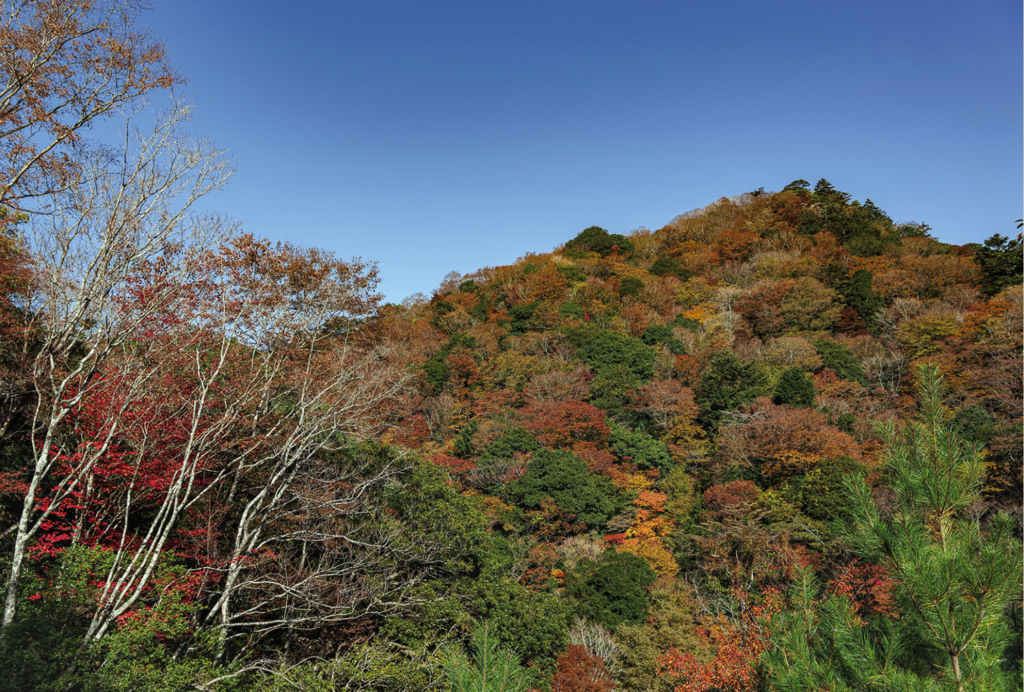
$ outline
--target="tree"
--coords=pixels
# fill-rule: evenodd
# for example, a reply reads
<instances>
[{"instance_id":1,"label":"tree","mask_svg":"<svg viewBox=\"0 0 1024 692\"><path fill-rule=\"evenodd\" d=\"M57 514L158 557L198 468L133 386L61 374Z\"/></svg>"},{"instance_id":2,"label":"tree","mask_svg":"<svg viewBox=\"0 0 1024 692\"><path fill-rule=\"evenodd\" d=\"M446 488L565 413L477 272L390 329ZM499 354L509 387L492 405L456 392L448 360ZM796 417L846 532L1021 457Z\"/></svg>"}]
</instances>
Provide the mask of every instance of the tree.
<instances>
[{"instance_id":1,"label":"tree","mask_svg":"<svg viewBox=\"0 0 1024 692\"><path fill-rule=\"evenodd\" d=\"M657 258L653 264L648 268L648 272L653 275L662 277L670 275L675 277L684 282L693 277L693 273L681 267L675 259L664 255Z\"/></svg>"},{"instance_id":2,"label":"tree","mask_svg":"<svg viewBox=\"0 0 1024 692\"><path fill-rule=\"evenodd\" d=\"M748 464L754 464L765 479L774 482L810 472L821 461L840 457L861 458L860 447L851 436L830 425L828 417L824 412L812 409L773 405L765 400L758 400L741 422L733 422L721 428L718 455L724 465L742 467Z\"/></svg>"},{"instance_id":3,"label":"tree","mask_svg":"<svg viewBox=\"0 0 1024 692\"><path fill-rule=\"evenodd\" d=\"M815 402L815 391L813 383L806 375L803 370L797 367L786 369L776 386L774 392L774 403L782 405L788 405L796 407L813 407Z\"/></svg>"},{"instance_id":4,"label":"tree","mask_svg":"<svg viewBox=\"0 0 1024 692\"><path fill-rule=\"evenodd\" d=\"M813 277L804 277L797 280L790 290L781 306L781 315L787 326L796 331L830 331L838 321L842 308L834 303L836 292L824 286Z\"/></svg>"},{"instance_id":5,"label":"tree","mask_svg":"<svg viewBox=\"0 0 1024 692\"><path fill-rule=\"evenodd\" d=\"M558 668L551 684L551 692L611 692L614 688L614 682L601 657L589 653L582 645L570 645L558 660Z\"/></svg>"},{"instance_id":6,"label":"tree","mask_svg":"<svg viewBox=\"0 0 1024 692\"><path fill-rule=\"evenodd\" d=\"M630 553L607 550L595 561L582 559L567 580L566 593L578 601L578 609L584 616L597 621L612 629L623 623L635 624L644 618L647 607L646 588L656 581L657 575L644 559Z\"/></svg>"},{"instance_id":7,"label":"tree","mask_svg":"<svg viewBox=\"0 0 1024 692\"><path fill-rule=\"evenodd\" d=\"M711 358L711 366L702 377L697 397L697 402L700 408L702 422L706 425L718 425L723 413L737 409L751 402L757 397L766 394L768 389L768 379L755 362L742 363L732 351L725 350L717 353Z\"/></svg>"},{"instance_id":8,"label":"tree","mask_svg":"<svg viewBox=\"0 0 1024 692\"><path fill-rule=\"evenodd\" d=\"M642 469L656 469L664 475L673 468L674 464L668 449L664 444L641 431L636 431L620 427L614 423L610 426L611 434L611 444L617 456L634 464Z\"/></svg>"},{"instance_id":9,"label":"tree","mask_svg":"<svg viewBox=\"0 0 1024 692\"><path fill-rule=\"evenodd\" d=\"M573 514L580 521L590 527L602 526L612 514L614 507L609 497L609 490L600 486L582 459L568 451L541 450L536 453L522 477L505 486L504 495L507 500L528 509L540 508L547 497L553 500L559 509Z\"/></svg>"},{"instance_id":10,"label":"tree","mask_svg":"<svg viewBox=\"0 0 1024 692\"><path fill-rule=\"evenodd\" d=\"M565 244L566 249L585 249L597 253L603 257L617 249L624 254L631 252L633 248L632 242L627 238L619 234L609 234L605 229L595 226L591 226L579 233L576 237Z\"/></svg>"},{"instance_id":11,"label":"tree","mask_svg":"<svg viewBox=\"0 0 1024 692\"><path fill-rule=\"evenodd\" d=\"M49 482L60 457L79 445L77 439L62 449L58 436L85 398L111 384L101 375L108 360L120 350L129 353L137 348L135 340L157 320L179 309L186 315L187 290L202 255L227 232L220 220L192 215L192 206L207 193L222 186L232 172L221 154L202 141L190 140L180 131L190 112L181 106L158 120L151 136L137 134L135 143L119 158L97 156L83 163L81 181L51 199L44 215L34 218L29 230L29 243L39 276L45 279L30 306L38 334L30 386L35 404L30 425L35 456L16 533L7 587L3 627L9 625L15 613L18 582L27 546L49 514L85 482L92 466L108 451L116 426L105 430L106 438L93 440L93 450L75 464L79 470L51 489ZM158 370L137 357L130 362L142 368L119 379L136 399ZM36 494L49 491L50 507L41 509ZM187 247L195 263L177 262ZM107 413L117 416L116 406Z\"/></svg>"},{"instance_id":12,"label":"tree","mask_svg":"<svg viewBox=\"0 0 1024 692\"><path fill-rule=\"evenodd\" d=\"M984 241L984 245L975 247L975 257L984 274L982 288L986 296L993 296L1008 287L1020 283L1024 278L1024 243L1019 235L1015 240L996 234Z\"/></svg>"},{"instance_id":13,"label":"tree","mask_svg":"<svg viewBox=\"0 0 1024 692\"><path fill-rule=\"evenodd\" d=\"M867 386L867 381L864 375L863 365L852 350L836 342L825 340L812 340L811 342L822 359L824 367L832 370L839 378Z\"/></svg>"},{"instance_id":14,"label":"tree","mask_svg":"<svg viewBox=\"0 0 1024 692\"><path fill-rule=\"evenodd\" d=\"M443 664L449 684L454 692L525 692L532 686L533 676L530 670L522 666L516 655L510 651L501 647L500 641L490 632L487 624L475 628L470 641L470 645L473 655L472 660L459 648L450 650Z\"/></svg>"},{"instance_id":15,"label":"tree","mask_svg":"<svg viewBox=\"0 0 1024 692\"><path fill-rule=\"evenodd\" d=\"M598 373L618 365L625 366L638 378L646 383L654 375L654 364L656 357L654 351L639 340L619 333L590 326L570 330L567 335L567 340L577 351L576 356Z\"/></svg>"},{"instance_id":16,"label":"tree","mask_svg":"<svg viewBox=\"0 0 1024 692\"><path fill-rule=\"evenodd\" d=\"M82 143L82 130L122 109L135 107L147 93L157 89L167 89L182 81L168 66L163 47L136 25L137 5L125 0L21 0L5 5L0 25L3 49L0 67L0 156L6 164L0 182L0 207L23 208L29 200L42 198L67 189L85 172L77 155Z\"/></svg>"},{"instance_id":17,"label":"tree","mask_svg":"<svg viewBox=\"0 0 1024 692\"><path fill-rule=\"evenodd\" d=\"M774 690L834 689L888 690L892 689L1007 690L1020 688L1019 665L1011 666L1008 656L1015 656L1006 615L1008 606L1020 599L1022 552L1012 516L1000 512L984 521L973 509L984 479L984 463L979 447L964 442L946 422L942 402L942 379L934 365L919 368L919 419L900 428L891 422L879 429L885 443L885 475L894 493L896 506L883 512L877 505L871 488L860 475L851 476L847 485L853 520L847 538L855 553L880 563L896 582L900 618L862 617L843 591L821 599L810 570L801 570L792 594L797 609L771 622L777 639L767 661Z\"/></svg>"},{"instance_id":18,"label":"tree","mask_svg":"<svg viewBox=\"0 0 1024 692\"><path fill-rule=\"evenodd\" d=\"M840 287L848 304L863 321L866 326L873 334L877 334L879 327L877 313L884 309L884 299L873 294L872 287L872 273L863 269L859 269Z\"/></svg>"}]
</instances>

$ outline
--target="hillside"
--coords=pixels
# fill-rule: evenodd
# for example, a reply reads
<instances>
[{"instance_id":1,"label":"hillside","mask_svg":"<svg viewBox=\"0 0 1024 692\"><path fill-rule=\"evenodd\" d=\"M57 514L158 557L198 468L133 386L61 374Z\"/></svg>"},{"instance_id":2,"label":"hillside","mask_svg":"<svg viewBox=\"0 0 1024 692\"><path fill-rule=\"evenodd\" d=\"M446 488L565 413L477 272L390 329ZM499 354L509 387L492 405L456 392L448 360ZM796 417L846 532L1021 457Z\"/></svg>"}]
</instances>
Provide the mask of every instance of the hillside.
<instances>
[{"instance_id":1,"label":"hillside","mask_svg":"<svg viewBox=\"0 0 1024 692\"><path fill-rule=\"evenodd\" d=\"M445 281L427 301L384 307L368 326L371 338L387 340L415 379L414 395L395 412L385 441L414 450L445 470L461 492L485 512L505 574L533 594L546 596L547 611L531 627L496 604L474 614L492 623L501 640L537 665L551 666L569 627L571 642L606 641L605 661L621 689L754 689L772 641L750 638L753 621L771 609L793 609L798 574L850 599L856 623L891 620L910 607L896 557L855 548L851 479L863 479L875 511L894 512L904 501L892 476L894 445L883 430L914 422L941 377L940 417L944 433L983 447L979 485L966 492L951 517L971 507L984 526L997 510L1021 506L1021 243L996 236L983 245L953 246L931 237L924 223L895 223L869 200L859 203L821 179L815 186L797 180L778 193L757 192L724 199L678 217L656 232L637 231L626 237L590 226L555 250ZM605 571L631 573L631 580L615 580ZM633 568L622 562L624 555L639 557Z\"/></svg>"},{"instance_id":2,"label":"hillside","mask_svg":"<svg viewBox=\"0 0 1024 692\"><path fill-rule=\"evenodd\" d=\"M430 299L380 306L374 266L237 234L151 246L150 256L114 255L80 283L40 281L58 260L9 234L4 245L4 364L4 453L0 481L9 589L1 655L15 671L0 689L163 690L462 689L657 690L954 689L1020 689L1022 242L995 235L982 245L944 245L921 223L896 223L867 199L861 204L823 180L726 198L676 218L659 230L618 235L590 226L550 252L445 280ZM112 237L110 222L66 243ZM508 676L477 688L485 667ZM117 241L138 249L128 224Z\"/></svg>"}]
</instances>

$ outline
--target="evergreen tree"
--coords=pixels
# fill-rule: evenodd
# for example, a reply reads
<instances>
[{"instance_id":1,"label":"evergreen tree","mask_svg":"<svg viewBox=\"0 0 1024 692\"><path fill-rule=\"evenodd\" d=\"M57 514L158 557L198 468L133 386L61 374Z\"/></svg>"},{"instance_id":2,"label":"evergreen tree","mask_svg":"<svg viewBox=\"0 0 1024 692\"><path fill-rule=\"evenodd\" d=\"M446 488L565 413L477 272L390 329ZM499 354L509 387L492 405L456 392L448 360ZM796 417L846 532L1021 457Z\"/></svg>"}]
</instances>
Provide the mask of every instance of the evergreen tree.
<instances>
[{"instance_id":1,"label":"evergreen tree","mask_svg":"<svg viewBox=\"0 0 1024 692\"><path fill-rule=\"evenodd\" d=\"M831 369L841 379L859 383L865 386L868 385L861 362L852 350L840 344L825 340L812 340L811 342L822 359L824 366Z\"/></svg>"},{"instance_id":2,"label":"evergreen tree","mask_svg":"<svg viewBox=\"0 0 1024 692\"><path fill-rule=\"evenodd\" d=\"M891 423L878 429L885 443L884 466L897 506L884 512L875 503L871 488L860 475L851 476L847 485L853 521L846 534L849 545L862 557L883 566L897 583L900 617L860 616L851 600L840 593L822 599L810 569L801 569L790 594L795 609L772 620L776 647L765 656L771 687L779 692L813 689L846 690L1020 690L1019 646L1014 646L1006 613L1021 594L1022 551L1013 518L1002 512L983 522L974 511L985 474L981 448L959 439L955 427L946 425L942 397L942 379L934 365L920 368L920 419L900 429Z\"/></svg>"},{"instance_id":3,"label":"evergreen tree","mask_svg":"<svg viewBox=\"0 0 1024 692\"><path fill-rule=\"evenodd\" d=\"M582 559L566 582L566 594L577 600L580 614L614 629L623 623L637 623L643 621L647 613L647 588L656 581L657 575L644 559L631 553L607 550L595 561Z\"/></svg>"},{"instance_id":4,"label":"evergreen tree","mask_svg":"<svg viewBox=\"0 0 1024 692\"><path fill-rule=\"evenodd\" d=\"M846 281L841 285L840 289L849 305L855 310L873 334L877 334L880 326L876 314L885 307L883 298L875 295L872 290L873 275L867 270L859 269Z\"/></svg>"},{"instance_id":5,"label":"evergreen tree","mask_svg":"<svg viewBox=\"0 0 1024 692\"><path fill-rule=\"evenodd\" d=\"M788 405L796 407L813 407L815 403L815 392L814 385L801 368L795 366L785 371L775 388L773 401L777 404Z\"/></svg>"},{"instance_id":6,"label":"evergreen tree","mask_svg":"<svg viewBox=\"0 0 1024 692\"><path fill-rule=\"evenodd\" d=\"M706 425L717 425L721 418L723 412L734 410L750 403L759 396L767 395L770 391L767 377L757 364L753 362L743 363L732 351L724 350L715 354L711 360L711 366L702 377L698 391L697 402L700 408L701 421Z\"/></svg>"},{"instance_id":7,"label":"evergreen tree","mask_svg":"<svg viewBox=\"0 0 1024 692\"><path fill-rule=\"evenodd\" d=\"M450 649L445 657L443 666L447 680L453 692L525 692L532 687L533 677L531 671L523 666L515 654L501 647L498 639L489 630L488 625L476 627L471 637L470 645L473 653L472 662L461 648Z\"/></svg>"},{"instance_id":8,"label":"evergreen tree","mask_svg":"<svg viewBox=\"0 0 1024 692\"><path fill-rule=\"evenodd\" d=\"M997 234L984 241L984 246L974 245L976 253L976 260L985 275L982 284L982 289L987 296L992 296L1008 287L1022 282L1024 277L1024 245L1020 235L1015 239L1010 239Z\"/></svg>"},{"instance_id":9,"label":"evergreen tree","mask_svg":"<svg viewBox=\"0 0 1024 692\"><path fill-rule=\"evenodd\" d=\"M504 495L507 500L520 507L531 509L540 508L547 498L551 498L561 510L575 514L578 520L593 528L603 525L616 509L610 497L615 493L589 471L585 461L571 452L562 450L541 450L535 453L523 476L505 486Z\"/></svg>"},{"instance_id":10,"label":"evergreen tree","mask_svg":"<svg viewBox=\"0 0 1024 692\"><path fill-rule=\"evenodd\" d=\"M658 276L673 275L684 282L693 277L693 273L681 267L675 259L664 255L659 257L655 261L648 269L649 274Z\"/></svg>"}]
</instances>

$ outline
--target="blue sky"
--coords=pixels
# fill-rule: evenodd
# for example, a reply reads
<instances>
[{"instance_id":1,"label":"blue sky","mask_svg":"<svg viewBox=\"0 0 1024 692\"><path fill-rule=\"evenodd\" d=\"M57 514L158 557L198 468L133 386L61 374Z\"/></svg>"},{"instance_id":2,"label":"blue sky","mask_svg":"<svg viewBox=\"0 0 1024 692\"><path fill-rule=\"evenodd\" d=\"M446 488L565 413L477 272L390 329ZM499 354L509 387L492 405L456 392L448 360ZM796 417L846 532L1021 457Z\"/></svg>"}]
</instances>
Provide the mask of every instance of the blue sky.
<instances>
[{"instance_id":1,"label":"blue sky","mask_svg":"<svg viewBox=\"0 0 1024 692\"><path fill-rule=\"evenodd\" d=\"M436 288L444 275L512 262L527 252L546 252L593 224L621 234L643 226L655 231L680 213L752 189L778 190L794 179L826 179L858 200L871 199L897 221L924 221L946 243L980 242L994 233L1011 234L1022 210L1022 96L1022 5L1019 0L958 2L623 2L542 0L448 2L381 0L280 3L267 0L160 0L139 22L165 43L174 66L190 80L183 91L199 107L193 130L231 152L239 171L228 189L209 199L209 206L242 221L251 233L379 262L383 291L391 302Z\"/></svg>"}]
</instances>

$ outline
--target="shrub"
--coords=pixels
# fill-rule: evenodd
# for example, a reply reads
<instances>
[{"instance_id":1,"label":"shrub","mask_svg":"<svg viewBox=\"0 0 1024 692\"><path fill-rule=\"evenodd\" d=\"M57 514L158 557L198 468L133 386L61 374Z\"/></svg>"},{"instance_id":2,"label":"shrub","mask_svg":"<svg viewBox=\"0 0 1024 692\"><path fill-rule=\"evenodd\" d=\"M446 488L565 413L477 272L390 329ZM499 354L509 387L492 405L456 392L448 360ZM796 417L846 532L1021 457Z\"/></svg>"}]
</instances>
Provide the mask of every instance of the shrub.
<instances>
[{"instance_id":1,"label":"shrub","mask_svg":"<svg viewBox=\"0 0 1024 692\"><path fill-rule=\"evenodd\" d=\"M612 629L623 623L639 623L645 618L647 605L646 588L656 580L657 575L644 559L630 553L608 550L599 557L597 561L581 560L577 567L567 580L566 593L576 600L581 615L597 621Z\"/></svg>"},{"instance_id":2,"label":"shrub","mask_svg":"<svg viewBox=\"0 0 1024 692\"><path fill-rule=\"evenodd\" d=\"M573 453L562 450L541 450L535 454L522 477L506 485L503 493L505 500L525 509L542 509L549 498L554 501L559 509L574 514L579 521L592 528L603 526L616 509L610 498L614 493L611 488L598 483L598 479L590 473L585 462Z\"/></svg>"}]
</instances>

